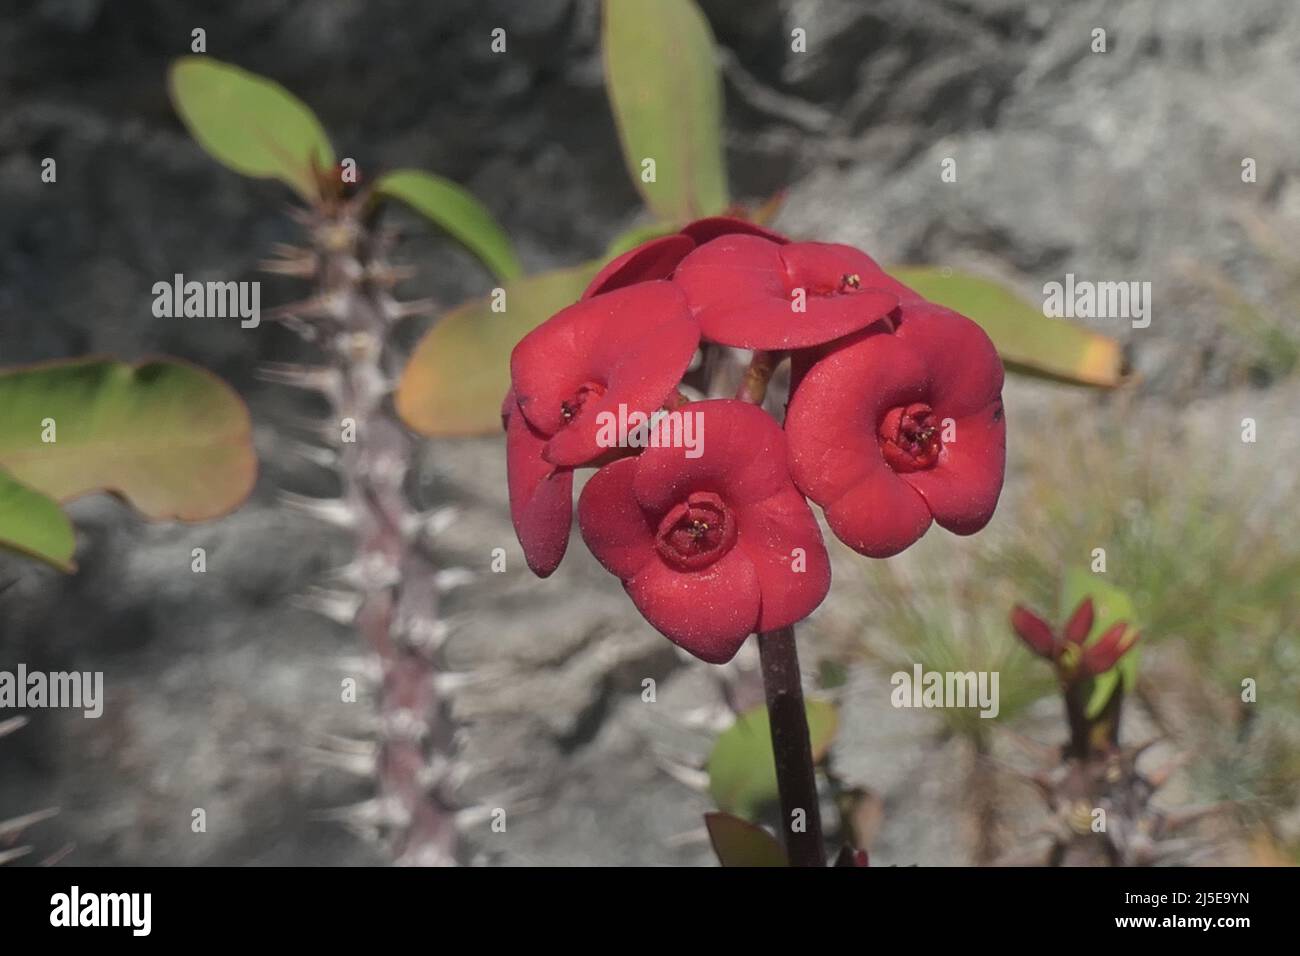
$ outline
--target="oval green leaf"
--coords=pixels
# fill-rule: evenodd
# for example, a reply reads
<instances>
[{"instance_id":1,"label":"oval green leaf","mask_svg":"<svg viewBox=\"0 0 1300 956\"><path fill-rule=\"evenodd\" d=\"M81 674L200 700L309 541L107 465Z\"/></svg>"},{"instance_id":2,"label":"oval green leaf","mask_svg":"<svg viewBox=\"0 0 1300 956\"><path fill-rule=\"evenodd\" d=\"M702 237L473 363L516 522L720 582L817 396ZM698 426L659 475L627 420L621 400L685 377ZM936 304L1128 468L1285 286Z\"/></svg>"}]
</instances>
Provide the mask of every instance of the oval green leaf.
<instances>
[{"instance_id":1,"label":"oval green leaf","mask_svg":"<svg viewBox=\"0 0 1300 956\"><path fill-rule=\"evenodd\" d=\"M317 117L304 103L275 82L228 63L205 56L185 56L174 62L169 72L168 87L173 106L196 141L217 160L233 170L251 177L280 179L311 203L319 198L317 170L330 170L335 164L334 151Z\"/></svg>"},{"instance_id":2,"label":"oval green leaf","mask_svg":"<svg viewBox=\"0 0 1300 956\"><path fill-rule=\"evenodd\" d=\"M729 203L722 138L722 90L711 27L693 0L604 0L603 58L607 89L629 173L650 209L661 219L676 223L720 213ZM646 160L654 160L654 181L647 182Z\"/></svg>"},{"instance_id":3,"label":"oval green leaf","mask_svg":"<svg viewBox=\"0 0 1300 956\"><path fill-rule=\"evenodd\" d=\"M559 310L575 302L603 264L593 260L579 266L522 278L504 285L504 311L493 311L493 296L469 302L443 316L418 344L402 374L395 397L396 407L405 424L421 434L440 437L492 434L501 430L500 408L510 384L509 359L513 348L524 335Z\"/></svg>"},{"instance_id":4,"label":"oval green leaf","mask_svg":"<svg viewBox=\"0 0 1300 956\"><path fill-rule=\"evenodd\" d=\"M1122 382L1122 356L1118 342L1063 320L1048 317L999 283L983 278L936 267L897 267L888 270L891 275L926 298L959 312L977 322L991 338L1007 368L1012 371L1064 382L1102 387L1114 387Z\"/></svg>"},{"instance_id":5,"label":"oval green leaf","mask_svg":"<svg viewBox=\"0 0 1300 956\"><path fill-rule=\"evenodd\" d=\"M118 494L149 518L200 521L226 514L247 498L257 474L248 410L229 385L202 369L176 360L151 360L136 366L105 359L81 359L0 370L0 466L17 480L61 502L98 490Z\"/></svg>"},{"instance_id":6,"label":"oval green leaf","mask_svg":"<svg viewBox=\"0 0 1300 956\"><path fill-rule=\"evenodd\" d=\"M488 210L470 193L452 181L418 170L401 169L385 174L374 185L377 194L399 200L423 215L458 241L479 258L502 282L517 278L523 271L509 237L494 220Z\"/></svg>"},{"instance_id":7,"label":"oval green leaf","mask_svg":"<svg viewBox=\"0 0 1300 956\"><path fill-rule=\"evenodd\" d=\"M723 867L788 867L788 858L779 840L765 829L730 814L719 812L705 814L705 822L715 854Z\"/></svg>"},{"instance_id":8,"label":"oval green leaf","mask_svg":"<svg viewBox=\"0 0 1300 956\"><path fill-rule=\"evenodd\" d=\"M759 706L741 715L735 723L720 735L710 756L707 768L710 780L710 791L717 805L723 810L751 820L757 817L763 807L777 799L778 791L768 714L765 706ZM826 701L810 699L805 702L814 761L819 762L829 749L838 728L838 715L833 705Z\"/></svg>"},{"instance_id":9,"label":"oval green leaf","mask_svg":"<svg viewBox=\"0 0 1300 956\"><path fill-rule=\"evenodd\" d=\"M1135 607L1127 593L1086 569L1073 568L1067 571L1062 587L1058 620L1066 621L1083 600L1090 597L1094 607L1093 627L1084 641L1085 645L1093 643L1114 625L1122 621L1128 622L1130 631L1137 627ZM1125 692L1130 692L1136 684L1139 656L1139 648L1135 646L1124 654L1114 667L1095 677L1086 710L1088 718L1095 717L1102 711L1117 685L1122 681Z\"/></svg>"},{"instance_id":10,"label":"oval green leaf","mask_svg":"<svg viewBox=\"0 0 1300 956\"><path fill-rule=\"evenodd\" d=\"M74 571L75 537L71 522L53 499L18 482L0 469L0 546L46 562L63 571Z\"/></svg>"}]
</instances>

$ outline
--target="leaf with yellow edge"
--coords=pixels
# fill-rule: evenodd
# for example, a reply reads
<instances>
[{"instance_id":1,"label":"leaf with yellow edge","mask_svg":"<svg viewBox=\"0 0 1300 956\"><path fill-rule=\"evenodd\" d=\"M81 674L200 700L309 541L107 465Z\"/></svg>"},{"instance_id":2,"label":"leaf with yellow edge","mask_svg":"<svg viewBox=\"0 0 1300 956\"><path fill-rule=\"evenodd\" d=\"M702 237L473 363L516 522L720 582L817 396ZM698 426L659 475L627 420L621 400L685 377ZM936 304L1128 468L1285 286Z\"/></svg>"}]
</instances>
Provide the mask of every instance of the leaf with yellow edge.
<instances>
[{"instance_id":1,"label":"leaf with yellow edge","mask_svg":"<svg viewBox=\"0 0 1300 956\"><path fill-rule=\"evenodd\" d=\"M206 520L230 512L246 498L254 483L256 470L248 410L233 389L204 369L176 360L151 360L135 365L94 357L0 370L0 466L16 480L60 502L99 490L118 494L152 519Z\"/></svg>"},{"instance_id":2,"label":"leaf with yellow edge","mask_svg":"<svg viewBox=\"0 0 1300 956\"><path fill-rule=\"evenodd\" d=\"M75 537L70 521L54 500L16 481L4 471L0 471L0 546L46 562L61 570L70 571L74 569L72 560L75 550Z\"/></svg>"},{"instance_id":3,"label":"leaf with yellow edge","mask_svg":"<svg viewBox=\"0 0 1300 956\"><path fill-rule=\"evenodd\" d=\"M705 813L706 827L716 856L723 867L789 867L788 857L779 840L765 829L733 815L721 812Z\"/></svg>"},{"instance_id":4,"label":"leaf with yellow edge","mask_svg":"<svg viewBox=\"0 0 1300 956\"><path fill-rule=\"evenodd\" d=\"M602 48L606 85L629 173L650 209L662 220L679 223L720 213L729 203L722 139L722 89L713 36L707 21L694 0L604 0ZM653 161L653 181L649 181L648 161Z\"/></svg>"},{"instance_id":5,"label":"leaf with yellow edge","mask_svg":"<svg viewBox=\"0 0 1300 956\"><path fill-rule=\"evenodd\" d=\"M383 174L374 185L376 194L400 200L425 216L476 255L501 281L519 277L523 271L509 237L493 218L488 210L469 191L449 180L420 170L402 169Z\"/></svg>"},{"instance_id":6,"label":"leaf with yellow edge","mask_svg":"<svg viewBox=\"0 0 1300 956\"><path fill-rule=\"evenodd\" d=\"M196 55L182 57L173 63L168 76L168 87L173 106L196 141L219 162L244 175L261 178L279 178L310 202L320 198L316 170L329 170L335 163L334 151L317 117L304 103L276 82L214 58Z\"/></svg>"},{"instance_id":7,"label":"leaf with yellow edge","mask_svg":"<svg viewBox=\"0 0 1300 956\"><path fill-rule=\"evenodd\" d=\"M1103 387L1115 387L1123 381L1123 362L1119 342L1061 319L1047 318L1042 312L997 282L983 278L936 267L898 267L886 270L894 277L926 298L961 313L978 323L990 337L1008 370L1066 382Z\"/></svg>"},{"instance_id":8,"label":"leaf with yellow edge","mask_svg":"<svg viewBox=\"0 0 1300 956\"><path fill-rule=\"evenodd\" d=\"M538 274L510 282L504 286L504 311L493 311L494 296L465 303L442 317L418 344L403 373L395 397L396 408L404 422L415 431L429 436L465 436L489 434L501 430L500 407L510 384L509 359L514 346L529 331L561 309L575 302L604 263L591 261L575 267Z\"/></svg>"}]
</instances>

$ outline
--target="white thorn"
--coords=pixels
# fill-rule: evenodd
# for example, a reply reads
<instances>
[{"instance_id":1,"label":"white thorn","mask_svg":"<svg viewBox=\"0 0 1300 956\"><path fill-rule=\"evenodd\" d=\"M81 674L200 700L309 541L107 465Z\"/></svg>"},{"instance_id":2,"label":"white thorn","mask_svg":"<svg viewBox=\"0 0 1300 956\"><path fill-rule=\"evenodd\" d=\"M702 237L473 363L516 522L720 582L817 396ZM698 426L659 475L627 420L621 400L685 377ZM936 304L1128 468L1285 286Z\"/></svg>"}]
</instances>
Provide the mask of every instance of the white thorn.
<instances>
[{"instance_id":1,"label":"white thorn","mask_svg":"<svg viewBox=\"0 0 1300 956\"><path fill-rule=\"evenodd\" d=\"M355 676L376 685L382 677L381 667L378 659L373 656L342 657L339 662L339 669L350 676Z\"/></svg>"},{"instance_id":2,"label":"white thorn","mask_svg":"<svg viewBox=\"0 0 1300 956\"><path fill-rule=\"evenodd\" d=\"M284 275L299 278L310 278L315 276L318 267L314 256L296 256L262 260L258 263L258 267L263 273Z\"/></svg>"},{"instance_id":3,"label":"white thorn","mask_svg":"<svg viewBox=\"0 0 1300 956\"><path fill-rule=\"evenodd\" d=\"M30 846L22 846L11 849L0 851L0 866L25 856L31 853L33 848Z\"/></svg>"},{"instance_id":4,"label":"white thorn","mask_svg":"<svg viewBox=\"0 0 1300 956\"><path fill-rule=\"evenodd\" d=\"M425 739L429 731L428 720L409 708L399 708L383 715L383 735L386 740L418 743Z\"/></svg>"},{"instance_id":5,"label":"white thorn","mask_svg":"<svg viewBox=\"0 0 1300 956\"><path fill-rule=\"evenodd\" d=\"M291 438L287 444L287 450L297 455L307 461L323 468L332 469L337 468L339 461L339 454L333 449Z\"/></svg>"},{"instance_id":6,"label":"white thorn","mask_svg":"<svg viewBox=\"0 0 1300 956\"><path fill-rule=\"evenodd\" d=\"M321 743L320 749L336 753L374 757L378 749L376 742L372 740L352 738L333 734L323 734L318 737Z\"/></svg>"},{"instance_id":7,"label":"white thorn","mask_svg":"<svg viewBox=\"0 0 1300 956\"><path fill-rule=\"evenodd\" d=\"M456 827L462 831L474 828L481 825L491 819L497 807L484 804L479 806L467 807L455 813L454 819Z\"/></svg>"},{"instance_id":8,"label":"white thorn","mask_svg":"<svg viewBox=\"0 0 1300 956\"><path fill-rule=\"evenodd\" d=\"M685 765L656 754L655 761L661 769L671 777L689 788L701 792L707 792L709 788L709 775L706 771Z\"/></svg>"},{"instance_id":9,"label":"white thorn","mask_svg":"<svg viewBox=\"0 0 1300 956\"><path fill-rule=\"evenodd\" d=\"M431 620L422 617L418 617L401 624L397 634L411 649L427 652L435 652L441 648L451 633L449 625L444 620Z\"/></svg>"},{"instance_id":10,"label":"white thorn","mask_svg":"<svg viewBox=\"0 0 1300 956\"><path fill-rule=\"evenodd\" d=\"M440 672L433 676L434 687L440 696L450 696L462 689L475 685L502 680L509 672L505 666L487 666L464 672Z\"/></svg>"},{"instance_id":11,"label":"white thorn","mask_svg":"<svg viewBox=\"0 0 1300 956\"><path fill-rule=\"evenodd\" d=\"M664 841L664 845L669 848L674 848L708 843L710 839L707 827L700 827L668 836Z\"/></svg>"},{"instance_id":12,"label":"white thorn","mask_svg":"<svg viewBox=\"0 0 1300 956\"><path fill-rule=\"evenodd\" d=\"M338 369L327 366L316 366L287 363L267 362L260 365L255 371L255 377L266 382L317 391L332 396L337 396L341 393L342 375Z\"/></svg>"},{"instance_id":13,"label":"white thorn","mask_svg":"<svg viewBox=\"0 0 1300 956\"><path fill-rule=\"evenodd\" d=\"M408 538L421 538L431 541L454 525L461 518L462 510L456 506L445 506L432 511L406 515L403 520L403 530Z\"/></svg>"},{"instance_id":14,"label":"white thorn","mask_svg":"<svg viewBox=\"0 0 1300 956\"><path fill-rule=\"evenodd\" d=\"M341 625L352 625L364 599L359 595L349 592L313 587L305 594L291 598L291 603L303 609L317 613Z\"/></svg>"},{"instance_id":15,"label":"white thorn","mask_svg":"<svg viewBox=\"0 0 1300 956\"><path fill-rule=\"evenodd\" d=\"M345 584L358 591L373 592L396 585L401 579L400 569L384 554L377 552L372 552L357 558L348 564L331 572L326 578L331 581Z\"/></svg>"},{"instance_id":16,"label":"white thorn","mask_svg":"<svg viewBox=\"0 0 1300 956\"><path fill-rule=\"evenodd\" d=\"M373 776L376 766L376 761L374 755L345 754L323 749L309 749L308 754L310 758L323 765L360 778L369 778Z\"/></svg>"},{"instance_id":17,"label":"white thorn","mask_svg":"<svg viewBox=\"0 0 1300 956\"><path fill-rule=\"evenodd\" d=\"M437 572L434 577L435 585L440 592L446 592L469 584L475 581L477 576L474 572L466 568L449 568Z\"/></svg>"},{"instance_id":18,"label":"white thorn","mask_svg":"<svg viewBox=\"0 0 1300 956\"><path fill-rule=\"evenodd\" d=\"M49 808L33 812L22 816L0 821L0 838L12 837L31 826L50 818L58 814L58 808Z\"/></svg>"},{"instance_id":19,"label":"white thorn","mask_svg":"<svg viewBox=\"0 0 1300 956\"><path fill-rule=\"evenodd\" d=\"M680 716L679 721L685 728L703 730L715 734L721 733L736 722L735 713L723 703L702 706L688 711Z\"/></svg>"},{"instance_id":20,"label":"white thorn","mask_svg":"<svg viewBox=\"0 0 1300 956\"><path fill-rule=\"evenodd\" d=\"M292 510L340 528L351 529L356 526L356 515L346 502L340 499L325 499L299 495L291 492L281 491L278 496L282 504Z\"/></svg>"},{"instance_id":21,"label":"white thorn","mask_svg":"<svg viewBox=\"0 0 1300 956\"><path fill-rule=\"evenodd\" d=\"M376 797L355 804L317 812L312 815L319 819L336 821L369 829L376 829L391 826L405 826L409 821L409 815L395 799Z\"/></svg>"},{"instance_id":22,"label":"white thorn","mask_svg":"<svg viewBox=\"0 0 1300 956\"><path fill-rule=\"evenodd\" d=\"M431 298L427 298L405 302L399 302L390 297L385 297L382 307L386 317L392 322L408 317L418 316L431 314L436 311L436 303Z\"/></svg>"}]
</instances>

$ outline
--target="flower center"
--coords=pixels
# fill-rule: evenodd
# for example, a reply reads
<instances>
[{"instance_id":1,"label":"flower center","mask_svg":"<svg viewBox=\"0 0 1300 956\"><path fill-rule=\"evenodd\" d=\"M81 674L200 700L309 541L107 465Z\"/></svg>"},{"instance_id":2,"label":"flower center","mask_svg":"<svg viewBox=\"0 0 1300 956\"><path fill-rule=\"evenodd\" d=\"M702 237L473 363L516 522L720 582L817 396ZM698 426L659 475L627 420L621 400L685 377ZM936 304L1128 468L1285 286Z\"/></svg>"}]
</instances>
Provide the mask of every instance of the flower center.
<instances>
[{"instance_id":1,"label":"flower center","mask_svg":"<svg viewBox=\"0 0 1300 956\"><path fill-rule=\"evenodd\" d=\"M605 388L602 384L595 382L588 382L579 387L572 397L561 402L561 413L566 424L571 423L578 415L588 399L594 397L598 398L604 394Z\"/></svg>"},{"instance_id":2,"label":"flower center","mask_svg":"<svg viewBox=\"0 0 1300 956\"><path fill-rule=\"evenodd\" d=\"M705 568L724 556L735 543L737 529L734 515L718 495L705 492L696 492L670 510L659 524L656 541L656 550L671 565L681 570L693 571Z\"/></svg>"},{"instance_id":3,"label":"flower center","mask_svg":"<svg viewBox=\"0 0 1300 956\"><path fill-rule=\"evenodd\" d=\"M882 452L887 462L895 471L908 472L925 469L934 465L943 446L940 434L940 424L931 407L923 403L914 403L909 405L895 407L885 415L878 429Z\"/></svg>"}]
</instances>

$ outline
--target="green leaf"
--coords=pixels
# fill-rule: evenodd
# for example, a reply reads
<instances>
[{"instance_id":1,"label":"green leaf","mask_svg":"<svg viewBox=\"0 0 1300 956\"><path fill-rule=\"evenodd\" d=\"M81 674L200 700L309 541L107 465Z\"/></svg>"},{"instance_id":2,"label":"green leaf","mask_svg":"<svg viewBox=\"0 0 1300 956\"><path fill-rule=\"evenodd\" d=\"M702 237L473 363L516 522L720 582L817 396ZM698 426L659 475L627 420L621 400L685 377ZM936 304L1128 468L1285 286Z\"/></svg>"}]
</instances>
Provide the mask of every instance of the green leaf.
<instances>
[{"instance_id":1,"label":"green leaf","mask_svg":"<svg viewBox=\"0 0 1300 956\"><path fill-rule=\"evenodd\" d=\"M335 164L334 151L317 117L305 104L275 82L227 63L205 56L185 56L174 62L169 72L168 86L173 105L193 137L209 154L233 170L252 177L280 179L311 203L319 198L317 170L330 170Z\"/></svg>"},{"instance_id":2,"label":"green leaf","mask_svg":"<svg viewBox=\"0 0 1300 956\"><path fill-rule=\"evenodd\" d=\"M174 360L152 360L136 366L104 359L82 359L0 370L0 465L15 479L60 502L101 489L121 495L149 518L197 521L224 515L242 502L252 488L256 472L249 414L236 393L218 378L200 368Z\"/></svg>"},{"instance_id":3,"label":"green leaf","mask_svg":"<svg viewBox=\"0 0 1300 956\"><path fill-rule=\"evenodd\" d=\"M650 209L660 218L673 223L718 214L729 204L722 141L722 90L712 33L703 14L692 0L604 0L603 55L606 83L628 170ZM644 182L643 161L654 159L655 182Z\"/></svg>"},{"instance_id":4,"label":"green leaf","mask_svg":"<svg viewBox=\"0 0 1300 956\"><path fill-rule=\"evenodd\" d=\"M575 302L603 264L592 260L579 266L522 278L504 285L505 311L492 311L493 297L470 301L442 317L418 344L401 377L395 397L396 408L404 422L415 431L432 436L464 436L496 433L501 429L500 407L510 385L509 358L514 346L529 331L561 309Z\"/></svg>"},{"instance_id":5,"label":"green leaf","mask_svg":"<svg viewBox=\"0 0 1300 956\"><path fill-rule=\"evenodd\" d=\"M1129 631L1137 627L1136 612L1131 598L1123 591L1087 569L1073 568L1067 571L1062 588L1058 620L1066 621L1082 601L1090 597L1094 607L1094 625L1083 643L1087 645L1096 642L1111 626L1121 621L1129 622ZM1136 684L1139 655L1135 646L1125 653L1114 667L1096 676L1085 714L1091 719L1102 711L1120 680L1126 692L1131 691Z\"/></svg>"},{"instance_id":6,"label":"green leaf","mask_svg":"<svg viewBox=\"0 0 1300 956\"><path fill-rule=\"evenodd\" d=\"M517 278L523 271L509 238L492 217L488 210L470 193L452 181L418 170L401 169L385 174L375 184L376 193L402 201L443 229L477 256L503 281Z\"/></svg>"},{"instance_id":7,"label":"green leaf","mask_svg":"<svg viewBox=\"0 0 1300 956\"><path fill-rule=\"evenodd\" d=\"M74 570L73 557L75 546L74 532L70 521L54 500L16 481L4 471L0 471L0 547L4 547L44 561L64 571Z\"/></svg>"},{"instance_id":8,"label":"green leaf","mask_svg":"<svg viewBox=\"0 0 1300 956\"><path fill-rule=\"evenodd\" d=\"M926 298L961 313L978 323L990 337L1009 370L1060 381L1103 387L1114 387L1122 382L1122 356L1118 342L1063 320L1045 317L1044 313L995 281L936 267L899 267L888 270L891 275Z\"/></svg>"},{"instance_id":9,"label":"green leaf","mask_svg":"<svg viewBox=\"0 0 1300 956\"><path fill-rule=\"evenodd\" d=\"M719 736L708 762L711 795L721 809L748 819L754 819L764 806L777 798L778 790L768 714L765 706L759 706L741 715L735 724ZM826 701L808 699L806 708L814 761L820 761L825 755L838 729L838 715L833 705Z\"/></svg>"},{"instance_id":10,"label":"green leaf","mask_svg":"<svg viewBox=\"0 0 1300 956\"><path fill-rule=\"evenodd\" d=\"M787 855L779 840L764 829L728 813L715 812L705 814L705 822L715 854L723 867L785 867L789 865Z\"/></svg>"}]
</instances>

